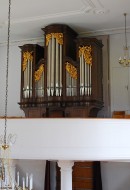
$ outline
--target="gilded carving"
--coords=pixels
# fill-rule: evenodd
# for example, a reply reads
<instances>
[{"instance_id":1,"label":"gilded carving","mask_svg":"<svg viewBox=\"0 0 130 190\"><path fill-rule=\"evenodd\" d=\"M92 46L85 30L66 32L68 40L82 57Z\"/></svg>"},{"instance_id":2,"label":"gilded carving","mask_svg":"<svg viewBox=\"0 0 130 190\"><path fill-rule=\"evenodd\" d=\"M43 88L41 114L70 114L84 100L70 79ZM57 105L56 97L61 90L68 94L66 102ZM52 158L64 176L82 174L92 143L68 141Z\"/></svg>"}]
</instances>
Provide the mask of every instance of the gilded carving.
<instances>
[{"instance_id":1,"label":"gilded carving","mask_svg":"<svg viewBox=\"0 0 130 190\"><path fill-rule=\"evenodd\" d=\"M35 74L35 81L39 81L41 78L42 74L44 71L44 64L40 65L40 66L37 71L36 70L34 76Z\"/></svg>"},{"instance_id":2,"label":"gilded carving","mask_svg":"<svg viewBox=\"0 0 130 190\"><path fill-rule=\"evenodd\" d=\"M79 47L79 58L83 53L83 56L85 60L86 63L92 65L92 49L91 45L89 46L87 46Z\"/></svg>"},{"instance_id":3,"label":"gilded carving","mask_svg":"<svg viewBox=\"0 0 130 190\"><path fill-rule=\"evenodd\" d=\"M34 52L29 52L27 51L23 53L23 62L22 67L23 71L25 71L27 66L27 62L30 61L32 62L33 61L33 57L32 53Z\"/></svg>"},{"instance_id":4,"label":"gilded carving","mask_svg":"<svg viewBox=\"0 0 130 190\"><path fill-rule=\"evenodd\" d=\"M63 33L49 33L51 34L47 34L46 37L46 45L47 47L50 40L52 37L56 38L57 42L61 45L63 45Z\"/></svg>"},{"instance_id":5,"label":"gilded carving","mask_svg":"<svg viewBox=\"0 0 130 190\"><path fill-rule=\"evenodd\" d=\"M66 69L72 78L77 79L77 71L76 67L75 67L71 64L68 62L66 62Z\"/></svg>"},{"instance_id":6,"label":"gilded carving","mask_svg":"<svg viewBox=\"0 0 130 190\"><path fill-rule=\"evenodd\" d=\"M47 34L46 37L46 46L48 46L49 42L52 37L52 34Z\"/></svg>"}]
</instances>

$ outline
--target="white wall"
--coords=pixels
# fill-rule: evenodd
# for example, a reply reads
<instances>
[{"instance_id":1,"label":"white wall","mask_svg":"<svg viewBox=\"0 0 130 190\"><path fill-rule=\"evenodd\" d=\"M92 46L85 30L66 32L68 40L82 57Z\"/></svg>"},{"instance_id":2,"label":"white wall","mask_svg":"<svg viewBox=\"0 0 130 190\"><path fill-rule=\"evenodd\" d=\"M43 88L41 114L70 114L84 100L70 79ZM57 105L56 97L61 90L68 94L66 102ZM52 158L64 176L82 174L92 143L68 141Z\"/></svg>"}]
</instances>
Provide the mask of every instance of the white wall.
<instances>
[{"instance_id":1,"label":"white wall","mask_svg":"<svg viewBox=\"0 0 130 190\"><path fill-rule=\"evenodd\" d=\"M17 44L16 46L12 45L10 48L10 52L9 67L9 79L8 98L8 116L24 116L24 115L23 111L19 109L18 101L19 103L20 101L20 90L21 72L21 54L20 49ZM6 77L5 79L6 67L6 46L0 46L0 116L3 116L5 113L4 107L5 105L5 85Z\"/></svg>"},{"instance_id":2,"label":"white wall","mask_svg":"<svg viewBox=\"0 0 130 190\"><path fill-rule=\"evenodd\" d=\"M124 110L127 112L125 113L130 113L130 68L125 68L120 65L119 66L118 60L121 55L123 58L123 48L125 40L124 35L125 34L113 34L109 37L110 41L109 46L110 44L110 83L111 103L111 113L116 110ZM130 163L125 163L117 162L119 163L113 162L102 162L101 165L102 169L103 187L104 190L129 190L130 188ZM129 47L130 43L130 33L127 33L128 45Z\"/></svg>"},{"instance_id":3,"label":"white wall","mask_svg":"<svg viewBox=\"0 0 130 190\"><path fill-rule=\"evenodd\" d=\"M123 110L129 113L130 111L130 68L128 67L122 67L118 62L119 57L123 57L124 53L123 51L124 41L124 34L112 34L114 35L110 35L110 77L111 83L110 81L111 97L111 112L115 111L116 110ZM127 34L128 42L128 47L130 44L130 33Z\"/></svg>"},{"instance_id":4,"label":"white wall","mask_svg":"<svg viewBox=\"0 0 130 190\"><path fill-rule=\"evenodd\" d=\"M124 162L102 162L102 174L103 186L103 190L129 190L130 188L130 163Z\"/></svg>"}]
</instances>

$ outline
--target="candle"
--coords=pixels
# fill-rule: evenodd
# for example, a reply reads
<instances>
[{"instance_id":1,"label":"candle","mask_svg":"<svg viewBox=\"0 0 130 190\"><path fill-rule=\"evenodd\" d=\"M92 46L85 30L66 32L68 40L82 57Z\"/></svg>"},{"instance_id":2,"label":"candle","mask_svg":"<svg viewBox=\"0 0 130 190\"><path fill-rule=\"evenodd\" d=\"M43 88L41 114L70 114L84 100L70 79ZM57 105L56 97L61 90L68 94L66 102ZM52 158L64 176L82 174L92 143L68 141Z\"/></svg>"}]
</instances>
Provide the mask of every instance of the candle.
<instances>
[{"instance_id":1,"label":"candle","mask_svg":"<svg viewBox=\"0 0 130 190\"><path fill-rule=\"evenodd\" d=\"M33 174L31 174L30 177L30 182L29 189L32 190L33 188Z\"/></svg>"},{"instance_id":2,"label":"candle","mask_svg":"<svg viewBox=\"0 0 130 190\"><path fill-rule=\"evenodd\" d=\"M14 190L15 186L13 181L12 186L12 190Z\"/></svg>"},{"instance_id":3,"label":"candle","mask_svg":"<svg viewBox=\"0 0 130 190\"><path fill-rule=\"evenodd\" d=\"M26 187L28 187L28 173L26 173Z\"/></svg>"},{"instance_id":4,"label":"candle","mask_svg":"<svg viewBox=\"0 0 130 190\"><path fill-rule=\"evenodd\" d=\"M24 177L22 178L23 182L23 190L25 189L25 178Z\"/></svg>"},{"instance_id":5,"label":"candle","mask_svg":"<svg viewBox=\"0 0 130 190\"><path fill-rule=\"evenodd\" d=\"M19 172L17 172L17 184L19 187Z\"/></svg>"}]
</instances>

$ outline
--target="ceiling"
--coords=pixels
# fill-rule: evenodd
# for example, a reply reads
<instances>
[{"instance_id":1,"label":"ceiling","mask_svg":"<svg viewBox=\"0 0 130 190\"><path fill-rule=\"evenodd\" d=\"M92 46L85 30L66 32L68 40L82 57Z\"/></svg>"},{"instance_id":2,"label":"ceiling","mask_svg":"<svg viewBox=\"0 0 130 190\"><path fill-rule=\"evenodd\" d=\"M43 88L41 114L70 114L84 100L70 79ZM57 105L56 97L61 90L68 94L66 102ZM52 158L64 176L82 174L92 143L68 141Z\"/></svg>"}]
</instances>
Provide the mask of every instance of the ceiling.
<instances>
[{"instance_id":1,"label":"ceiling","mask_svg":"<svg viewBox=\"0 0 130 190\"><path fill-rule=\"evenodd\" d=\"M129 29L130 23L130 0L63 0L19 0L12 0L11 5L11 41L16 41L42 39L43 37L43 32L41 29L50 24L56 23L60 24L66 24L68 25L81 35L85 35L86 34L90 35L98 33L101 34L108 34L112 32L118 32L124 31L124 22L125 22L124 18L123 13L127 13L127 26ZM0 0L0 43L3 43L7 41L8 5L8 0Z\"/></svg>"}]
</instances>

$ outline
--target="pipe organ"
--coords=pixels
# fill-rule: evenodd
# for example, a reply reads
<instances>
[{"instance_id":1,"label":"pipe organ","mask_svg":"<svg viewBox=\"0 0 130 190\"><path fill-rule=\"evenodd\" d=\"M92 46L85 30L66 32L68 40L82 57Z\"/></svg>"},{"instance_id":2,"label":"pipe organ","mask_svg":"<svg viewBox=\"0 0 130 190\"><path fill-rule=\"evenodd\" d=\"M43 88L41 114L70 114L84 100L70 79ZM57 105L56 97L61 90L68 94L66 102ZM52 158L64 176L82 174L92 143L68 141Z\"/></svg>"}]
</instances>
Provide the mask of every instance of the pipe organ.
<instances>
[{"instance_id":1,"label":"pipe organ","mask_svg":"<svg viewBox=\"0 0 130 190\"><path fill-rule=\"evenodd\" d=\"M21 49L21 96L20 107L24 110L26 117L49 117L54 110L63 117L95 117L98 111L102 108L103 104L102 89L102 43L94 38L79 38L77 33L67 25L57 24L53 24L43 28L45 38L44 47L37 44L26 44L20 47Z\"/></svg>"}]
</instances>

